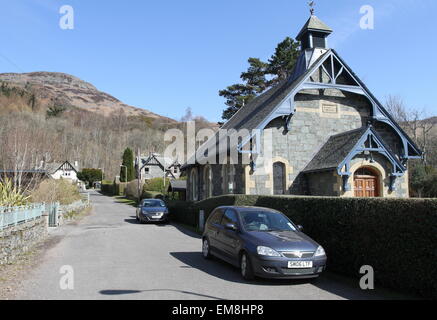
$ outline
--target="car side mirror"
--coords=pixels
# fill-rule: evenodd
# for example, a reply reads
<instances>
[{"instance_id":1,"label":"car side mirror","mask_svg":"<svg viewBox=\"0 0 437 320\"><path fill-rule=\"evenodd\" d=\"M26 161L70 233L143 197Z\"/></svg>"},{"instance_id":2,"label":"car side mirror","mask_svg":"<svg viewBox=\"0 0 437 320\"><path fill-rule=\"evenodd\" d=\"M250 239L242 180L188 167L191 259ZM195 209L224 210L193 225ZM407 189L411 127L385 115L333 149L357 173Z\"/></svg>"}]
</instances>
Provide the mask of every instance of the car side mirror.
<instances>
[{"instance_id":1,"label":"car side mirror","mask_svg":"<svg viewBox=\"0 0 437 320\"><path fill-rule=\"evenodd\" d=\"M300 232L303 232L304 229L302 225L298 225L297 227Z\"/></svg>"},{"instance_id":2,"label":"car side mirror","mask_svg":"<svg viewBox=\"0 0 437 320\"><path fill-rule=\"evenodd\" d=\"M233 231L238 231L238 229L236 225L232 223L229 223L225 225L225 229Z\"/></svg>"}]
</instances>

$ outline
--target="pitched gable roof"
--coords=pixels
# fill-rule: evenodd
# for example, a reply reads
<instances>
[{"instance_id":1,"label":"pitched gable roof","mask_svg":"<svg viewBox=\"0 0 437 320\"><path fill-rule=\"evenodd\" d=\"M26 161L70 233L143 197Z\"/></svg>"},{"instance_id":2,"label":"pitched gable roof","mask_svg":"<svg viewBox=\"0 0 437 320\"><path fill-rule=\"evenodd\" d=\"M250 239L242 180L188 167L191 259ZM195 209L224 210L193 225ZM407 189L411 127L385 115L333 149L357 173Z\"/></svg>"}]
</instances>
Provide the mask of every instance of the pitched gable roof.
<instances>
[{"instance_id":1,"label":"pitched gable roof","mask_svg":"<svg viewBox=\"0 0 437 320\"><path fill-rule=\"evenodd\" d=\"M347 156L358 142L363 135L367 130L366 126L358 129L346 132L333 136L331 136L325 144L319 151L303 171L308 173L312 172L328 170L336 170L339 165Z\"/></svg>"},{"instance_id":2,"label":"pitched gable roof","mask_svg":"<svg viewBox=\"0 0 437 320\"><path fill-rule=\"evenodd\" d=\"M174 161L170 158L155 154L149 155L151 156L141 158L141 169L149 165L159 166L163 169L167 170L172 167L175 166L179 166L177 161L178 160Z\"/></svg>"},{"instance_id":3,"label":"pitched gable roof","mask_svg":"<svg viewBox=\"0 0 437 320\"><path fill-rule=\"evenodd\" d=\"M57 172L59 170L65 165L66 165L76 172L77 173L79 169L77 168L68 161L64 161L66 162L52 163L50 163L46 165L45 170L46 170L48 174L53 174Z\"/></svg>"},{"instance_id":4,"label":"pitched gable roof","mask_svg":"<svg viewBox=\"0 0 437 320\"><path fill-rule=\"evenodd\" d=\"M225 123L222 129L233 129L237 130L244 129L252 130L257 128L275 109L300 82L304 79L309 76L317 69L317 65L329 51L329 50L316 60L310 68L298 68L301 64L298 62L293 73L289 79L281 82L254 99L240 109L229 121ZM303 52L299 60L303 60L305 55Z\"/></svg>"},{"instance_id":5,"label":"pitched gable roof","mask_svg":"<svg viewBox=\"0 0 437 320\"><path fill-rule=\"evenodd\" d=\"M398 169L403 174L406 169L389 147L384 143L382 139L372 126L368 127L364 127L332 136L328 140L302 172L307 173L331 170L341 170L345 163L351 160L356 155L363 152L363 150L368 150L374 152L378 152L385 156L392 164L396 173ZM379 147L374 149L370 146L367 148L364 147L364 141L368 139L371 135L375 141L374 141Z\"/></svg>"}]
</instances>

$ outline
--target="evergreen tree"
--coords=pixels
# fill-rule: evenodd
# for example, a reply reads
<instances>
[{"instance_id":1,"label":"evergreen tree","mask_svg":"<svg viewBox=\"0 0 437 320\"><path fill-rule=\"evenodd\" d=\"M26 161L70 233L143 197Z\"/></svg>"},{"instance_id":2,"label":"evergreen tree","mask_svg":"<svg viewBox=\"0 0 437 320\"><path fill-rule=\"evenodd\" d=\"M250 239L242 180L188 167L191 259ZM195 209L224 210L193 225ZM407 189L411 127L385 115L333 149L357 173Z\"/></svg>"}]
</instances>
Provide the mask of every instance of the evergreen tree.
<instances>
[{"instance_id":1,"label":"evergreen tree","mask_svg":"<svg viewBox=\"0 0 437 320\"><path fill-rule=\"evenodd\" d=\"M126 148L123 154L123 156L122 161L123 159L122 166L120 172L120 181L122 182L129 182L135 179L134 160L134 156L133 152L130 148ZM127 169L127 174L126 172ZM127 181L126 180L127 177Z\"/></svg>"},{"instance_id":2,"label":"evergreen tree","mask_svg":"<svg viewBox=\"0 0 437 320\"><path fill-rule=\"evenodd\" d=\"M257 96L286 78L290 76L300 53L298 48L300 44L289 37L277 45L274 55L267 62L264 62L257 58L248 58L249 68L241 74L241 79L245 82L241 84L234 84L219 92L219 95L226 99L225 103L228 107L223 112L222 119L229 120L240 108L248 103Z\"/></svg>"},{"instance_id":3,"label":"evergreen tree","mask_svg":"<svg viewBox=\"0 0 437 320\"><path fill-rule=\"evenodd\" d=\"M278 45L275 50L275 53L269 60L267 71L267 73L273 76L273 79L269 81L268 86L269 87L273 86L279 82L288 78L291 74L298 59L300 54L299 47L299 43L294 41L292 38L288 37Z\"/></svg>"}]
</instances>

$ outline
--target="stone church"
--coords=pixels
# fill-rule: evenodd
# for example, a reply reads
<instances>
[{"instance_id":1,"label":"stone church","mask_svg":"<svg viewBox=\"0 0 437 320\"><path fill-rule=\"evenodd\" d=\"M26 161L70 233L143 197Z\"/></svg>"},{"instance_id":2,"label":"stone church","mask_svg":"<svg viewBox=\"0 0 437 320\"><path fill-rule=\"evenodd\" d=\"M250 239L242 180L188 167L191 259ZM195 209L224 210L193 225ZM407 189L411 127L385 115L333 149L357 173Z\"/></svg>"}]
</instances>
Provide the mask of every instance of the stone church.
<instances>
[{"instance_id":1,"label":"stone church","mask_svg":"<svg viewBox=\"0 0 437 320\"><path fill-rule=\"evenodd\" d=\"M245 128L249 132L261 132L262 139L251 134L241 137L238 145L230 145L225 151L227 157L232 148L237 149L241 158L245 154L250 157L250 163L214 164L219 162L186 164L182 167L187 177L187 199L198 200L225 194L336 196L343 197L409 197L409 188L407 163L409 159L421 158L423 153L393 119L387 111L334 49L328 47L328 37L334 31L314 15L312 15L297 36L301 44L301 53L291 77L257 97L238 111L221 129L240 131ZM270 161L261 160L266 142L271 144ZM211 159L220 156L218 152L207 156ZM258 139L264 143L253 142Z\"/></svg>"}]
</instances>

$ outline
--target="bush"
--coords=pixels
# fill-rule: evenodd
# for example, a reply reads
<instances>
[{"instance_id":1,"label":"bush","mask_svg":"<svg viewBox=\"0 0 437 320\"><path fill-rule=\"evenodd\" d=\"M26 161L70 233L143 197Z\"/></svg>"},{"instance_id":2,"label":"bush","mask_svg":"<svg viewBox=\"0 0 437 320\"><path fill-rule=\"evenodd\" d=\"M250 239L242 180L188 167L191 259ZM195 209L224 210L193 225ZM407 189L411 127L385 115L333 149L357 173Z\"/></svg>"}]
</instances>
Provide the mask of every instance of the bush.
<instances>
[{"instance_id":1,"label":"bush","mask_svg":"<svg viewBox=\"0 0 437 320\"><path fill-rule=\"evenodd\" d=\"M170 183L170 179L166 179L165 184L165 189L164 186L164 179L162 178L155 178L146 181L143 188L143 191L151 191L163 193L165 194Z\"/></svg>"},{"instance_id":2,"label":"bush","mask_svg":"<svg viewBox=\"0 0 437 320\"><path fill-rule=\"evenodd\" d=\"M188 221L193 226L197 226L198 212L202 208L208 216L215 207L223 205L256 206L277 209L291 218L294 223L304 225L305 233L324 246L328 256L328 270L350 275L357 276L362 265L371 265L375 271L375 278L381 285L407 291L413 291L428 297L437 297L437 199L419 199L335 198L307 197L231 195L213 198L192 204L170 204L174 219Z\"/></svg>"},{"instance_id":3,"label":"bush","mask_svg":"<svg viewBox=\"0 0 437 320\"><path fill-rule=\"evenodd\" d=\"M22 194L19 190L15 188L11 180L10 179L6 179L2 182L0 182L0 206L8 207L21 206L25 205L27 202L29 198Z\"/></svg>"},{"instance_id":4,"label":"bush","mask_svg":"<svg viewBox=\"0 0 437 320\"><path fill-rule=\"evenodd\" d=\"M102 179L103 173L101 169L83 169L82 171L78 173L78 179L86 183L88 187L92 187L94 183L94 182L101 181Z\"/></svg>"},{"instance_id":5,"label":"bush","mask_svg":"<svg viewBox=\"0 0 437 320\"><path fill-rule=\"evenodd\" d=\"M117 196L123 196L125 195L126 183L114 183L114 195Z\"/></svg>"},{"instance_id":6,"label":"bush","mask_svg":"<svg viewBox=\"0 0 437 320\"><path fill-rule=\"evenodd\" d=\"M111 195L110 196L114 195L114 183L110 181L103 181L101 187L101 192L107 195Z\"/></svg>"},{"instance_id":7,"label":"bush","mask_svg":"<svg viewBox=\"0 0 437 320\"><path fill-rule=\"evenodd\" d=\"M126 195L129 199L133 199L137 200L139 198L138 185L138 179L137 179L128 183L126 189ZM140 191L142 194L143 187L142 183L140 183Z\"/></svg>"},{"instance_id":8,"label":"bush","mask_svg":"<svg viewBox=\"0 0 437 320\"><path fill-rule=\"evenodd\" d=\"M170 217L173 221L192 226L198 228L198 211L196 211L195 204L190 202L171 200L166 202L168 208L170 213Z\"/></svg>"},{"instance_id":9,"label":"bush","mask_svg":"<svg viewBox=\"0 0 437 320\"><path fill-rule=\"evenodd\" d=\"M142 199L163 199L165 198L164 194L163 194L159 192L151 191L144 191L142 194Z\"/></svg>"},{"instance_id":10,"label":"bush","mask_svg":"<svg viewBox=\"0 0 437 320\"><path fill-rule=\"evenodd\" d=\"M35 203L51 203L58 202L62 205L68 205L80 200L81 199L78 188L70 182L66 180L53 180L52 179L41 182L37 189L34 190L31 195L31 201Z\"/></svg>"}]
</instances>

